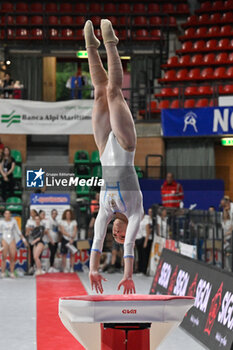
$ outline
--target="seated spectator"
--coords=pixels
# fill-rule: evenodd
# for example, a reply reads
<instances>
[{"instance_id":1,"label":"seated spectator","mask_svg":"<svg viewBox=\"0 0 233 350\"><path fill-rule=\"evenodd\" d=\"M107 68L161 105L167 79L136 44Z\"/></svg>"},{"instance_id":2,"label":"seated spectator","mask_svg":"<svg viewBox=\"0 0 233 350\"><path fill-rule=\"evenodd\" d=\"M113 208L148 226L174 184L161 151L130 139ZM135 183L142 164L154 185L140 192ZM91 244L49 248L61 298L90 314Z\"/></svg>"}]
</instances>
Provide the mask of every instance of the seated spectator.
<instances>
[{"instance_id":1,"label":"seated spectator","mask_svg":"<svg viewBox=\"0 0 233 350\"><path fill-rule=\"evenodd\" d=\"M2 196L4 203L9 195L9 197L10 197L14 195L14 182L13 173L15 166L15 161L13 157L11 156L11 152L10 148L5 146L3 150L3 154L1 163L0 164L0 172L2 176Z\"/></svg>"},{"instance_id":2,"label":"seated spectator","mask_svg":"<svg viewBox=\"0 0 233 350\"><path fill-rule=\"evenodd\" d=\"M66 266L66 259L68 251L68 248L70 251L70 273L74 272L74 249L73 251L67 247L72 246L76 249L78 236L77 237L77 233L78 229L76 220L74 218L74 212L70 209L66 209L68 210L65 210L62 216L62 220L60 224L60 231L62 235L61 248L62 260L62 264L63 272L67 273L69 272Z\"/></svg>"},{"instance_id":3,"label":"seated spectator","mask_svg":"<svg viewBox=\"0 0 233 350\"><path fill-rule=\"evenodd\" d=\"M35 227L32 229L31 234L32 239L31 244L33 247L33 255L36 266L36 275L40 275L45 273L46 272L42 270L41 260L41 256L45 246L43 239L45 233L45 229L44 225L41 224L41 221L39 216L36 216L35 219Z\"/></svg>"},{"instance_id":4,"label":"seated spectator","mask_svg":"<svg viewBox=\"0 0 233 350\"><path fill-rule=\"evenodd\" d=\"M157 235L161 237L167 238L167 239L169 238L168 231L168 225L167 221L168 217L167 216L167 212L166 208L160 208L159 212L158 210L157 221Z\"/></svg>"}]
</instances>

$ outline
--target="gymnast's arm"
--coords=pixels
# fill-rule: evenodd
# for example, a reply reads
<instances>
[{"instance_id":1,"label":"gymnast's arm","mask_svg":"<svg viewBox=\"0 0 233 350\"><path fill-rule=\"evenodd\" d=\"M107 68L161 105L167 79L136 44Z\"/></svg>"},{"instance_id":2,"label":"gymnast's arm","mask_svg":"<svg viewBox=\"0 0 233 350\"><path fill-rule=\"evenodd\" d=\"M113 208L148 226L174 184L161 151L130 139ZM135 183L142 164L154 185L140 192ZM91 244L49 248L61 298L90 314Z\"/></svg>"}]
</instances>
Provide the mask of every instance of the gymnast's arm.
<instances>
[{"instance_id":1,"label":"gymnast's arm","mask_svg":"<svg viewBox=\"0 0 233 350\"><path fill-rule=\"evenodd\" d=\"M106 235L108 223L111 221L111 216L106 213L104 209L105 208L100 207L95 223L94 228L94 237L91 251L90 262L90 268L89 277L91 284L92 290L94 287L97 293L99 293L97 292L103 293L102 281L106 281L99 273L98 271L100 262L100 257L102 252L104 240Z\"/></svg>"},{"instance_id":2,"label":"gymnast's arm","mask_svg":"<svg viewBox=\"0 0 233 350\"><path fill-rule=\"evenodd\" d=\"M124 288L123 293L125 294L129 294L136 293L135 288L135 286L132 277L133 273L134 259L134 248L136 236L138 232L142 216L138 213L135 214L131 215L128 219L128 224L126 232L125 240L124 245L124 275L118 286L118 290L123 286Z\"/></svg>"}]
</instances>

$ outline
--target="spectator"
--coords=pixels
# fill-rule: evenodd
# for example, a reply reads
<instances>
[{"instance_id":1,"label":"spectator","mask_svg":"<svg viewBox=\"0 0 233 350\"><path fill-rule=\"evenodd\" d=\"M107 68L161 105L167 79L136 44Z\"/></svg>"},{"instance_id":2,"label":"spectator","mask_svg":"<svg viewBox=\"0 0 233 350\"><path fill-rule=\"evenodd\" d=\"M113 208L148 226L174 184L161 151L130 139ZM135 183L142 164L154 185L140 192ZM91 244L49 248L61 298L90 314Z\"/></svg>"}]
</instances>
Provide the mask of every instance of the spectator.
<instances>
[{"instance_id":1,"label":"spectator","mask_svg":"<svg viewBox=\"0 0 233 350\"><path fill-rule=\"evenodd\" d=\"M4 98L13 98L13 88L14 82L12 78L11 77L10 73L5 73L5 75L3 79L4 96Z\"/></svg>"},{"instance_id":2,"label":"spectator","mask_svg":"<svg viewBox=\"0 0 233 350\"><path fill-rule=\"evenodd\" d=\"M157 235L164 238L168 239L168 226L167 222L168 218L167 216L167 212L166 208L160 208L160 209L157 216Z\"/></svg>"},{"instance_id":3,"label":"spectator","mask_svg":"<svg viewBox=\"0 0 233 350\"><path fill-rule=\"evenodd\" d=\"M224 211L224 209L229 210L229 213L232 220L233 218L233 203L231 201L229 196L224 196L220 203L220 209L221 207Z\"/></svg>"},{"instance_id":4,"label":"spectator","mask_svg":"<svg viewBox=\"0 0 233 350\"><path fill-rule=\"evenodd\" d=\"M137 272L138 274L142 274L143 272L143 250L144 238L143 234L144 224L143 218L140 224L139 230L136 237L135 244L137 252Z\"/></svg>"},{"instance_id":5,"label":"spectator","mask_svg":"<svg viewBox=\"0 0 233 350\"><path fill-rule=\"evenodd\" d=\"M162 203L163 207L179 208L184 198L183 189L181 185L174 180L173 175L171 172L167 173L166 179L161 187L161 191Z\"/></svg>"},{"instance_id":6,"label":"spectator","mask_svg":"<svg viewBox=\"0 0 233 350\"><path fill-rule=\"evenodd\" d=\"M41 223L40 217L38 215L36 216L35 217L35 226L32 230L31 232L32 240L31 244L33 247L33 255L36 266L36 275L40 275L45 273L46 272L42 270L41 260L41 256L45 246L43 239L45 232L45 227Z\"/></svg>"},{"instance_id":7,"label":"spectator","mask_svg":"<svg viewBox=\"0 0 233 350\"><path fill-rule=\"evenodd\" d=\"M144 239L143 246L143 272L146 276L147 273L147 269L150 255L153 238L152 231L153 213L152 208L149 208L148 211L148 215L144 215L142 222L141 221L143 234Z\"/></svg>"},{"instance_id":8,"label":"spectator","mask_svg":"<svg viewBox=\"0 0 233 350\"><path fill-rule=\"evenodd\" d=\"M58 213L56 209L53 209L51 212L51 216L48 221L48 227L51 240L49 243L50 257L50 267L48 272L59 272L57 271L59 270L55 269L54 264L55 257L57 250L59 239L59 233L58 228L59 224L56 218L57 218Z\"/></svg>"},{"instance_id":9,"label":"spectator","mask_svg":"<svg viewBox=\"0 0 233 350\"><path fill-rule=\"evenodd\" d=\"M2 179L2 197L4 202L6 201L8 193L9 191L9 196L13 196L14 192L14 184L13 173L15 166L15 161L13 157L11 156L11 152L10 148L5 146L3 150L3 155L2 160L0 164L0 172L3 178Z\"/></svg>"},{"instance_id":10,"label":"spectator","mask_svg":"<svg viewBox=\"0 0 233 350\"><path fill-rule=\"evenodd\" d=\"M91 219L89 223L88 236L88 238L93 238L93 233L95 221L99 210L99 194L98 191L95 195L95 199L91 200L90 208L91 214Z\"/></svg>"},{"instance_id":11,"label":"spectator","mask_svg":"<svg viewBox=\"0 0 233 350\"><path fill-rule=\"evenodd\" d=\"M2 235L2 248L3 246L2 255L2 261L1 270L2 278L6 277L5 271L6 267L6 262L7 256L9 253L10 261L10 276L11 278L15 278L14 272L15 264L16 246L15 235L18 235L23 241L26 246L26 240L23 236L18 227L18 225L15 219L11 217L11 213L9 210L5 210L4 213L4 218L0 223L0 232Z\"/></svg>"},{"instance_id":12,"label":"spectator","mask_svg":"<svg viewBox=\"0 0 233 350\"><path fill-rule=\"evenodd\" d=\"M112 249L111 264L108 269L108 273L115 273L117 268L123 268L123 248L122 244L117 243L114 238L112 245Z\"/></svg>"},{"instance_id":13,"label":"spectator","mask_svg":"<svg viewBox=\"0 0 233 350\"><path fill-rule=\"evenodd\" d=\"M228 269L230 269L230 260L231 246L232 235L233 225L232 219L230 214L230 210L225 208L223 209L222 220L222 225L224 237L224 246L226 258L225 261L227 270Z\"/></svg>"},{"instance_id":14,"label":"spectator","mask_svg":"<svg viewBox=\"0 0 233 350\"><path fill-rule=\"evenodd\" d=\"M27 219L26 226L26 237L28 238L30 251L30 263L29 274L33 274L34 272L34 265L33 250L33 246L32 244L33 238L31 234L33 229L34 229L36 225L35 221L35 217L39 215L35 209L31 209L30 212L30 217L31 218Z\"/></svg>"},{"instance_id":15,"label":"spectator","mask_svg":"<svg viewBox=\"0 0 233 350\"><path fill-rule=\"evenodd\" d=\"M70 209L66 209L68 210L65 210L62 216L62 220L60 224L60 230L62 235L61 248L62 260L62 264L63 272L67 273L68 272L69 272L66 266L66 259L68 251L69 246L70 248L70 272L74 272L74 253L77 243L77 230L78 230L76 221L74 218L74 214L72 210ZM75 247L75 249L72 249L72 246Z\"/></svg>"}]
</instances>

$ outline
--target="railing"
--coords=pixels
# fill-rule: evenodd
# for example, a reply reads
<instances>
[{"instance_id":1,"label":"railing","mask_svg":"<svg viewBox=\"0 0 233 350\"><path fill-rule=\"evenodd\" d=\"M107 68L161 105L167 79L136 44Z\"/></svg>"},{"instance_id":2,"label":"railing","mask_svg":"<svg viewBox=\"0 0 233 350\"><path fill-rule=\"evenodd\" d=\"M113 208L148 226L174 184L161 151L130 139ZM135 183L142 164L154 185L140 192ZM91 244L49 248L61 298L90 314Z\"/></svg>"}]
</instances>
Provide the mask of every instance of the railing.
<instances>
[{"instance_id":1,"label":"railing","mask_svg":"<svg viewBox=\"0 0 233 350\"><path fill-rule=\"evenodd\" d=\"M167 239L172 239L178 242L182 242L188 244L197 246L197 259L203 261L206 263L233 271L233 230L230 237L224 236L224 232L222 226L222 212L213 212L197 210L167 208L167 229L164 233L161 226L161 236ZM157 229L157 216L161 208L154 204L153 209L153 231L156 235Z\"/></svg>"}]
</instances>

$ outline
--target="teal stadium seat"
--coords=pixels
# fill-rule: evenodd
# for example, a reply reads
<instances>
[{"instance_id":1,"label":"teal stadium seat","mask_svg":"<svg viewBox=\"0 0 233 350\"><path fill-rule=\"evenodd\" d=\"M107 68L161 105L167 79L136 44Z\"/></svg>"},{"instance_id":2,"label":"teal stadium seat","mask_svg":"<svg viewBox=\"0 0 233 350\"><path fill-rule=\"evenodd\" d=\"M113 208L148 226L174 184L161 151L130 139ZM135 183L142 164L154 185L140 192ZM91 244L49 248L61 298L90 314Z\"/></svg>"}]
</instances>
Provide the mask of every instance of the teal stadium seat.
<instances>
[{"instance_id":1,"label":"teal stadium seat","mask_svg":"<svg viewBox=\"0 0 233 350\"><path fill-rule=\"evenodd\" d=\"M87 150L78 150L75 154L74 159L74 163L77 164L85 164L90 163L89 155Z\"/></svg>"}]
</instances>

